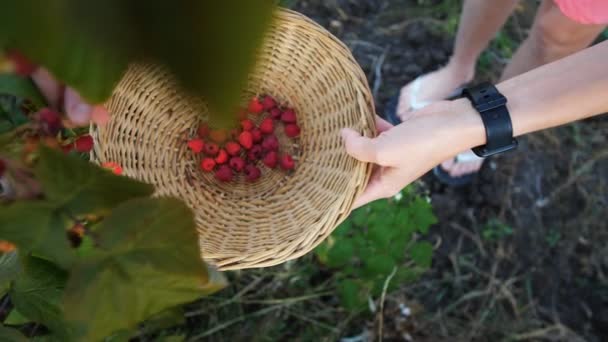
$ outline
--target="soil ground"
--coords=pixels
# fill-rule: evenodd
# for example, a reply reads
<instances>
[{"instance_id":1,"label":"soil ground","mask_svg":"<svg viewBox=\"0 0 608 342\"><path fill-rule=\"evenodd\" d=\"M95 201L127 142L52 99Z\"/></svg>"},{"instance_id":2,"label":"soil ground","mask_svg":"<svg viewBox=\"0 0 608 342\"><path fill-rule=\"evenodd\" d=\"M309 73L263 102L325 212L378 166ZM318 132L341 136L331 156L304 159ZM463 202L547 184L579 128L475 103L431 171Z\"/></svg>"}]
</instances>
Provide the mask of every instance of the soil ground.
<instances>
[{"instance_id":1,"label":"soil ground","mask_svg":"<svg viewBox=\"0 0 608 342\"><path fill-rule=\"evenodd\" d=\"M385 340L444 341L608 341L608 157L608 116L604 116L533 134L521 139L519 149L515 152L488 160L474 184L463 188L450 188L438 184L430 174L419 181L422 191L429 192L439 223L432 228L429 238L437 247L432 268L421 280L387 296L382 333ZM398 0L298 0L293 7L327 28L347 44L366 73L375 97L378 113L382 113L384 105L405 83L446 63L451 51L460 8L460 1ZM287 301L260 299L255 294L272 292L276 299L298 287L294 269L297 263L270 270L238 273L232 280L234 284L254 284L255 289L234 285L225 297L250 298L232 311L233 320L220 313L218 306L228 308L235 300L209 308L204 319L190 311L190 322L220 328L197 337L214 340L333 340L350 335L353 342L377 338L379 318L354 318L342 312L328 309L327 302L309 302L300 308L293 306L279 314ZM480 59L476 81L496 80L511 54L525 37L535 10L534 2L527 2L518 8L503 30ZM305 338L314 327L326 329L327 337ZM402 309L406 306L413 310L413 316L404 317ZM292 296L289 303L305 298Z\"/></svg>"}]
</instances>

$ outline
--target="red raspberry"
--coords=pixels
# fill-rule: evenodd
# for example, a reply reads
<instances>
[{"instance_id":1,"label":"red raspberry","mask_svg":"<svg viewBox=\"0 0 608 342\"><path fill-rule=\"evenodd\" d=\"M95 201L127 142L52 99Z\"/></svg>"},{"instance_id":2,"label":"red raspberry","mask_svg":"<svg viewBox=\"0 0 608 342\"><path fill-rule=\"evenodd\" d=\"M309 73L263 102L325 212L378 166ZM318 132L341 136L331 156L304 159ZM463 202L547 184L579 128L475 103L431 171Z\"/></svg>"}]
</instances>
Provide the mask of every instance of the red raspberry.
<instances>
[{"instance_id":1,"label":"red raspberry","mask_svg":"<svg viewBox=\"0 0 608 342\"><path fill-rule=\"evenodd\" d=\"M239 154L241 149L241 146L237 143L233 141L230 141L226 143L225 148L228 154L232 156L235 156Z\"/></svg>"},{"instance_id":2,"label":"red raspberry","mask_svg":"<svg viewBox=\"0 0 608 342\"><path fill-rule=\"evenodd\" d=\"M19 52L15 50L7 51L6 55L13 65L14 71L17 75L22 76L29 76L37 69L36 65L29 61L24 55Z\"/></svg>"},{"instance_id":3,"label":"red raspberry","mask_svg":"<svg viewBox=\"0 0 608 342\"><path fill-rule=\"evenodd\" d=\"M261 172L259 168L252 164L250 164L245 167L244 173L248 182L254 182L258 180L261 176Z\"/></svg>"},{"instance_id":4,"label":"red raspberry","mask_svg":"<svg viewBox=\"0 0 608 342\"><path fill-rule=\"evenodd\" d=\"M253 138L252 133L248 131L245 131L240 134L238 139L241 146L248 150L252 148L253 144Z\"/></svg>"},{"instance_id":5,"label":"red raspberry","mask_svg":"<svg viewBox=\"0 0 608 342\"><path fill-rule=\"evenodd\" d=\"M6 164L4 160L0 159L0 176L1 178L4 174L6 170Z\"/></svg>"},{"instance_id":6,"label":"red raspberry","mask_svg":"<svg viewBox=\"0 0 608 342\"><path fill-rule=\"evenodd\" d=\"M215 162L218 164L225 164L228 160L228 154L224 149L220 149L217 156L215 158Z\"/></svg>"},{"instance_id":7,"label":"red raspberry","mask_svg":"<svg viewBox=\"0 0 608 342\"><path fill-rule=\"evenodd\" d=\"M123 171L122 167L118 164L110 161L111 162L105 162L101 164L101 168L102 167L109 170L116 175L121 175Z\"/></svg>"},{"instance_id":8,"label":"red raspberry","mask_svg":"<svg viewBox=\"0 0 608 342\"><path fill-rule=\"evenodd\" d=\"M286 124L284 128L285 134L289 137L293 138L299 136L300 134L300 129L298 125L296 124Z\"/></svg>"},{"instance_id":9,"label":"red raspberry","mask_svg":"<svg viewBox=\"0 0 608 342\"><path fill-rule=\"evenodd\" d=\"M240 157L236 156L229 159L229 165L234 171L239 172L240 172L244 169L245 165L245 161Z\"/></svg>"},{"instance_id":10,"label":"red raspberry","mask_svg":"<svg viewBox=\"0 0 608 342\"><path fill-rule=\"evenodd\" d=\"M264 108L262 104L257 97L253 97L250 101L248 107L249 112L257 114L261 113L264 109Z\"/></svg>"},{"instance_id":11,"label":"red raspberry","mask_svg":"<svg viewBox=\"0 0 608 342\"><path fill-rule=\"evenodd\" d=\"M276 108L271 109L269 113L270 113L270 117L275 120L280 120L282 113L282 112L278 107L274 107Z\"/></svg>"},{"instance_id":12,"label":"red raspberry","mask_svg":"<svg viewBox=\"0 0 608 342\"><path fill-rule=\"evenodd\" d=\"M262 141L263 137L263 135L260 129L256 128L255 128L251 131L252 135L252 138L254 143L258 143Z\"/></svg>"},{"instance_id":13,"label":"red raspberry","mask_svg":"<svg viewBox=\"0 0 608 342\"><path fill-rule=\"evenodd\" d=\"M90 135L84 135L75 140L75 149L79 152L83 153L90 152L92 149L94 144L93 139Z\"/></svg>"},{"instance_id":14,"label":"red raspberry","mask_svg":"<svg viewBox=\"0 0 608 342\"><path fill-rule=\"evenodd\" d=\"M205 145L203 140L201 139L193 139L189 141L188 140L187 146L195 153L200 153L203 149L204 145Z\"/></svg>"},{"instance_id":15,"label":"red raspberry","mask_svg":"<svg viewBox=\"0 0 608 342\"><path fill-rule=\"evenodd\" d=\"M297 120L296 116L295 111L291 109L286 109L281 115L281 120L286 123L295 123Z\"/></svg>"},{"instance_id":16,"label":"red raspberry","mask_svg":"<svg viewBox=\"0 0 608 342\"><path fill-rule=\"evenodd\" d=\"M257 144L256 144L249 150L247 155L249 160L249 161L253 161L258 160L262 158L263 150L261 145Z\"/></svg>"},{"instance_id":17,"label":"red raspberry","mask_svg":"<svg viewBox=\"0 0 608 342\"><path fill-rule=\"evenodd\" d=\"M262 146L265 151L277 151L279 148L279 142L276 136L274 135L269 135L262 141Z\"/></svg>"},{"instance_id":18,"label":"red raspberry","mask_svg":"<svg viewBox=\"0 0 608 342\"><path fill-rule=\"evenodd\" d=\"M219 151L219 148L217 144L213 143L206 143L203 149L205 154L212 157L217 155Z\"/></svg>"},{"instance_id":19,"label":"red raspberry","mask_svg":"<svg viewBox=\"0 0 608 342\"><path fill-rule=\"evenodd\" d=\"M262 101L263 110L268 111L276 107L276 102L273 97L266 95Z\"/></svg>"},{"instance_id":20,"label":"red raspberry","mask_svg":"<svg viewBox=\"0 0 608 342\"><path fill-rule=\"evenodd\" d=\"M231 168L227 165L221 165L218 169L215 174L216 179L217 179L222 182L228 182L232 181L233 177L233 172Z\"/></svg>"},{"instance_id":21,"label":"red raspberry","mask_svg":"<svg viewBox=\"0 0 608 342\"><path fill-rule=\"evenodd\" d=\"M283 170L290 170L294 169L295 165L295 163L293 159L290 155L286 154L285 154L281 156L280 161L280 165Z\"/></svg>"},{"instance_id":22,"label":"red raspberry","mask_svg":"<svg viewBox=\"0 0 608 342\"><path fill-rule=\"evenodd\" d=\"M48 134L54 136L59 132L62 127L61 117L60 117L59 113L49 108L44 108L39 110L37 114L42 126L43 131Z\"/></svg>"},{"instance_id":23,"label":"red raspberry","mask_svg":"<svg viewBox=\"0 0 608 342\"><path fill-rule=\"evenodd\" d=\"M259 130L264 134L269 134L273 132L274 130L274 126L272 118L266 118L260 123Z\"/></svg>"},{"instance_id":24,"label":"red raspberry","mask_svg":"<svg viewBox=\"0 0 608 342\"><path fill-rule=\"evenodd\" d=\"M212 172L214 169L216 165L215 159L208 157L202 160L200 165L202 170L203 170L207 172Z\"/></svg>"},{"instance_id":25,"label":"red raspberry","mask_svg":"<svg viewBox=\"0 0 608 342\"><path fill-rule=\"evenodd\" d=\"M278 161L278 156L276 151L270 151L265 155L263 159L263 163L268 167L272 169L276 168Z\"/></svg>"},{"instance_id":26,"label":"red raspberry","mask_svg":"<svg viewBox=\"0 0 608 342\"><path fill-rule=\"evenodd\" d=\"M208 125L206 124L201 124L198 129L197 132L197 133L200 138L204 138L208 136L210 131Z\"/></svg>"},{"instance_id":27,"label":"red raspberry","mask_svg":"<svg viewBox=\"0 0 608 342\"><path fill-rule=\"evenodd\" d=\"M220 144L226 141L228 137L228 133L227 130L223 129L217 129L219 130L214 130L210 131L209 136L211 140L219 144Z\"/></svg>"},{"instance_id":28,"label":"red raspberry","mask_svg":"<svg viewBox=\"0 0 608 342\"><path fill-rule=\"evenodd\" d=\"M254 127L255 129L255 125L253 121L249 119L247 119L241 121L241 126L244 131L251 131Z\"/></svg>"}]
</instances>

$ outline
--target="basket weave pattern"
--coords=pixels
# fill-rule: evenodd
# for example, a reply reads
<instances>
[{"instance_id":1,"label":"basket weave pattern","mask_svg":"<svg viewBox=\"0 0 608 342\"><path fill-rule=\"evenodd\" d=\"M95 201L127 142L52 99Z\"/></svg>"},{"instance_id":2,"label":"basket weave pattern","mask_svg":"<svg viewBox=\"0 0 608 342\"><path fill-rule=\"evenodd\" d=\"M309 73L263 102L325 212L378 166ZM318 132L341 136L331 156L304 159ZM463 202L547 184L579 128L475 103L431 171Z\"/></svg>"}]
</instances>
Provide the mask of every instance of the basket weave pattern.
<instances>
[{"instance_id":1,"label":"basket weave pattern","mask_svg":"<svg viewBox=\"0 0 608 342\"><path fill-rule=\"evenodd\" d=\"M302 132L299 140L288 139L281 135L281 126L276 129L283 151L293 154L297 166L294 173L268 169L261 165L263 177L256 183L247 183L239 178L229 183L219 183L212 174L199 171L199 158L187 149L185 139L194 133L201 117L207 118L207 109L203 101L184 96L169 73L158 67L149 65L132 65L106 105L112 115L111 121L104 128L93 128L92 133L97 142L91 159L96 162L114 161L121 165L126 176L155 184L157 196L175 196L185 201L194 211L204 260L223 270L270 266L304 255L326 238L338 224L349 215L353 201L367 183L372 166L357 161L346 154L340 135L340 128L351 127L371 137L375 131L373 101L364 75L347 48L328 32L305 17L292 11L279 10L262 48L256 69L250 77L242 98L243 103L256 94L269 94L296 110Z\"/></svg>"}]
</instances>

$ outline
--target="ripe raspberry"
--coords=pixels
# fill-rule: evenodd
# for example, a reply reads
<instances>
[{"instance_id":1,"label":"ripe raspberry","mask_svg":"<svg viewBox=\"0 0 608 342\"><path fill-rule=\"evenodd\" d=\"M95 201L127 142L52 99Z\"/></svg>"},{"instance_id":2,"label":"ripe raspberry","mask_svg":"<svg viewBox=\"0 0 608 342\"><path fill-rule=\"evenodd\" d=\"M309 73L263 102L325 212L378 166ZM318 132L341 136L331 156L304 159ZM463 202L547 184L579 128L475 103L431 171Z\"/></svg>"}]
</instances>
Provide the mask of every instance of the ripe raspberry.
<instances>
[{"instance_id":1,"label":"ripe raspberry","mask_svg":"<svg viewBox=\"0 0 608 342\"><path fill-rule=\"evenodd\" d=\"M212 158L207 157L202 160L200 166L203 171L210 172L215 168L216 164L215 160Z\"/></svg>"},{"instance_id":2,"label":"ripe raspberry","mask_svg":"<svg viewBox=\"0 0 608 342\"><path fill-rule=\"evenodd\" d=\"M1 178L4 174L6 170L6 164L4 160L0 159L0 176Z\"/></svg>"},{"instance_id":3,"label":"ripe raspberry","mask_svg":"<svg viewBox=\"0 0 608 342\"><path fill-rule=\"evenodd\" d=\"M278 156L276 151L270 151L265 155L263 159L263 163L268 167L272 169L276 168L278 161Z\"/></svg>"},{"instance_id":4,"label":"ripe raspberry","mask_svg":"<svg viewBox=\"0 0 608 342\"><path fill-rule=\"evenodd\" d=\"M6 53L6 55L13 65L14 71L17 75L22 76L29 76L37 69L36 65L29 61L24 55L19 52L15 50L11 50Z\"/></svg>"},{"instance_id":5,"label":"ripe raspberry","mask_svg":"<svg viewBox=\"0 0 608 342\"><path fill-rule=\"evenodd\" d=\"M16 246L13 244L9 242L4 240L0 240L0 253L7 253L11 252L16 249Z\"/></svg>"},{"instance_id":6,"label":"ripe raspberry","mask_svg":"<svg viewBox=\"0 0 608 342\"><path fill-rule=\"evenodd\" d=\"M90 152L92 149L94 144L93 139L90 135L84 135L75 140L75 149L79 152L83 153Z\"/></svg>"},{"instance_id":7,"label":"ripe raspberry","mask_svg":"<svg viewBox=\"0 0 608 342\"><path fill-rule=\"evenodd\" d=\"M187 146L195 153L200 153L203 149L204 145L205 145L203 140L201 139L193 139L189 141L188 140Z\"/></svg>"},{"instance_id":8,"label":"ripe raspberry","mask_svg":"<svg viewBox=\"0 0 608 342\"><path fill-rule=\"evenodd\" d=\"M273 132L274 130L274 126L272 118L266 118L260 123L259 130L264 134L269 134Z\"/></svg>"},{"instance_id":9,"label":"ripe raspberry","mask_svg":"<svg viewBox=\"0 0 608 342\"><path fill-rule=\"evenodd\" d=\"M218 164L225 164L228 160L228 154L224 149L220 149L217 156L215 158L215 162Z\"/></svg>"},{"instance_id":10,"label":"ripe raspberry","mask_svg":"<svg viewBox=\"0 0 608 342\"><path fill-rule=\"evenodd\" d=\"M229 165L234 171L239 172L240 172L244 169L245 165L245 161L240 157L236 156L229 159Z\"/></svg>"},{"instance_id":11,"label":"ripe raspberry","mask_svg":"<svg viewBox=\"0 0 608 342\"><path fill-rule=\"evenodd\" d=\"M255 125L253 121L249 119L247 119L241 121L241 126L244 131L251 131L254 127L255 129Z\"/></svg>"},{"instance_id":12,"label":"ripe raspberry","mask_svg":"<svg viewBox=\"0 0 608 342\"><path fill-rule=\"evenodd\" d=\"M219 152L219 148L217 144L213 143L206 143L203 149L205 154L209 156L215 156Z\"/></svg>"},{"instance_id":13,"label":"ripe raspberry","mask_svg":"<svg viewBox=\"0 0 608 342\"><path fill-rule=\"evenodd\" d=\"M207 124L201 124L198 129L197 132L197 133L200 138L204 138L208 136L210 131L210 130Z\"/></svg>"},{"instance_id":14,"label":"ripe raspberry","mask_svg":"<svg viewBox=\"0 0 608 342\"><path fill-rule=\"evenodd\" d=\"M260 129L256 128L255 128L251 131L252 135L252 138L254 143L258 143L262 141L263 137L263 135Z\"/></svg>"},{"instance_id":15,"label":"ripe raspberry","mask_svg":"<svg viewBox=\"0 0 608 342\"><path fill-rule=\"evenodd\" d=\"M118 164L110 161L111 162L105 162L101 164L101 168L102 167L109 170L116 175L121 175L123 171L122 167Z\"/></svg>"},{"instance_id":16,"label":"ripe raspberry","mask_svg":"<svg viewBox=\"0 0 608 342\"><path fill-rule=\"evenodd\" d=\"M276 102L273 97L266 95L262 101L263 110L268 111L276 107Z\"/></svg>"},{"instance_id":17,"label":"ripe raspberry","mask_svg":"<svg viewBox=\"0 0 608 342\"><path fill-rule=\"evenodd\" d=\"M280 165L283 170L290 170L294 169L295 165L295 163L293 159L290 155L286 154L285 154L281 156L280 161Z\"/></svg>"},{"instance_id":18,"label":"ripe raspberry","mask_svg":"<svg viewBox=\"0 0 608 342\"><path fill-rule=\"evenodd\" d=\"M286 124L284 128L285 134L289 137L294 138L300 135L300 129L298 125L296 124Z\"/></svg>"},{"instance_id":19,"label":"ripe raspberry","mask_svg":"<svg viewBox=\"0 0 608 342\"><path fill-rule=\"evenodd\" d=\"M269 111L270 117L275 120L280 120L282 112L277 106Z\"/></svg>"},{"instance_id":20,"label":"ripe raspberry","mask_svg":"<svg viewBox=\"0 0 608 342\"><path fill-rule=\"evenodd\" d=\"M248 182L254 182L258 180L261 176L261 172L259 168L252 164L250 164L245 167L244 173Z\"/></svg>"},{"instance_id":21,"label":"ripe raspberry","mask_svg":"<svg viewBox=\"0 0 608 342\"><path fill-rule=\"evenodd\" d=\"M253 138L252 133L248 131L245 131L240 134L238 139L241 146L248 150L249 149L251 149L253 145Z\"/></svg>"},{"instance_id":22,"label":"ripe raspberry","mask_svg":"<svg viewBox=\"0 0 608 342\"><path fill-rule=\"evenodd\" d=\"M231 168L227 165L221 165L218 169L215 174L216 179L217 179L222 182L228 182L232 181L233 177L233 172Z\"/></svg>"},{"instance_id":23,"label":"ripe raspberry","mask_svg":"<svg viewBox=\"0 0 608 342\"><path fill-rule=\"evenodd\" d=\"M279 148L279 142L276 136L274 135L269 135L262 141L262 146L265 151L277 151Z\"/></svg>"},{"instance_id":24,"label":"ripe raspberry","mask_svg":"<svg viewBox=\"0 0 608 342\"><path fill-rule=\"evenodd\" d=\"M281 116L281 120L286 123L295 123L297 120L296 116L295 111L291 109L288 109L284 111Z\"/></svg>"},{"instance_id":25,"label":"ripe raspberry","mask_svg":"<svg viewBox=\"0 0 608 342\"><path fill-rule=\"evenodd\" d=\"M257 114L261 113L264 109L264 108L262 104L257 97L253 97L250 101L248 107L249 112Z\"/></svg>"},{"instance_id":26,"label":"ripe raspberry","mask_svg":"<svg viewBox=\"0 0 608 342\"><path fill-rule=\"evenodd\" d=\"M230 141L226 143L225 148L228 154L232 156L235 156L239 154L241 149L241 146L237 143L233 141Z\"/></svg>"},{"instance_id":27,"label":"ripe raspberry","mask_svg":"<svg viewBox=\"0 0 608 342\"><path fill-rule=\"evenodd\" d=\"M217 129L219 130L214 130L210 131L209 136L211 140L219 144L220 144L226 141L228 137L228 133L227 130L223 129Z\"/></svg>"},{"instance_id":28,"label":"ripe raspberry","mask_svg":"<svg viewBox=\"0 0 608 342\"><path fill-rule=\"evenodd\" d=\"M263 154L263 150L261 145L257 144L256 144L249 150L247 155L249 161L253 161L261 159Z\"/></svg>"},{"instance_id":29,"label":"ripe raspberry","mask_svg":"<svg viewBox=\"0 0 608 342\"><path fill-rule=\"evenodd\" d=\"M38 118L42 126L42 130L49 135L54 136L59 132L62 127L61 117L60 117L59 113L49 108L43 108L37 112Z\"/></svg>"}]
</instances>

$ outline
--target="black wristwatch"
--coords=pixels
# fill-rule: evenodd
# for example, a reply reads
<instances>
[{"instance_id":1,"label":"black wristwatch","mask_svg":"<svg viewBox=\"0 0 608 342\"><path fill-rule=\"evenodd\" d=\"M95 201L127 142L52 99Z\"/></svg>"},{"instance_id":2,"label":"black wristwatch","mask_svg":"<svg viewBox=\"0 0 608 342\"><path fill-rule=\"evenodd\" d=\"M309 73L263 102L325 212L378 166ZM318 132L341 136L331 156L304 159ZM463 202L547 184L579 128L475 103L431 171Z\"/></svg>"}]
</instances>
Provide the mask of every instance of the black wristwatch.
<instances>
[{"instance_id":1,"label":"black wristwatch","mask_svg":"<svg viewBox=\"0 0 608 342\"><path fill-rule=\"evenodd\" d=\"M488 83L484 83L471 88L465 88L462 93L463 96L469 99L473 106L479 113L485 126L486 138L486 144L472 149L475 154L480 157L486 157L511 150L516 148L518 144L517 140L513 136L513 132L510 114L506 106L507 100L494 86Z\"/></svg>"}]
</instances>

